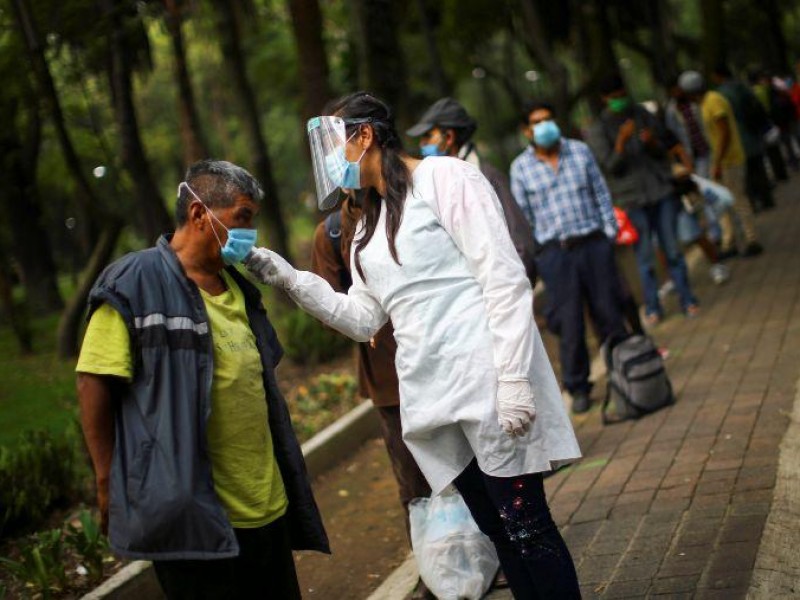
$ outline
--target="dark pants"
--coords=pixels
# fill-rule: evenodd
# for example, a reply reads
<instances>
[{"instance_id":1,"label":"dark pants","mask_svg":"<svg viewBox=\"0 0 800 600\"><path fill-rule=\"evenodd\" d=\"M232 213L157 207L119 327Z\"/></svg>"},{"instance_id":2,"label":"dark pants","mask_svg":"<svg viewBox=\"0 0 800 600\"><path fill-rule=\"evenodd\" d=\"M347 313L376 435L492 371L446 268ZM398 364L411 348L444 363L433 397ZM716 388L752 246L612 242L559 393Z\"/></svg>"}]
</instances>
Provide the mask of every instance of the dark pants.
<instances>
[{"instance_id":1,"label":"dark pants","mask_svg":"<svg viewBox=\"0 0 800 600\"><path fill-rule=\"evenodd\" d=\"M565 600L580 598L580 592L572 557L551 516L546 500L542 477L540 473L507 478L491 476L481 472L475 459L453 482L461 494L480 530L490 538L495 545L501 565L516 600Z\"/></svg>"},{"instance_id":2,"label":"dark pants","mask_svg":"<svg viewBox=\"0 0 800 600\"><path fill-rule=\"evenodd\" d=\"M399 406L391 406L387 407L376 407L381 420L381 431L390 459L395 478L399 488L400 500L405 511L406 531L410 541L410 527L408 514L410 501L419 497L430 497L431 489L426 479L420 470L402 438L402 432Z\"/></svg>"},{"instance_id":3,"label":"dark pants","mask_svg":"<svg viewBox=\"0 0 800 600\"><path fill-rule=\"evenodd\" d=\"M612 244L607 238L601 236L581 242L570 248L564 248L557 244L545 244L537 259L538 271L546 286L548 302L547 315L548 328L559 336L561 370L564 387L571 392L589 392L590 361L585 339L584 303L588 305L590 315L602 342L610 335L624 335L619 279Z\"/></svg>"},{"instance_id":4,"label":"dark pants","mask_svg":"<svg viewBox=\"0 0 800 600\"><path fill-rule=\"evenodd\" d=\"M749 200L753 209L766 208L773 206L774 202L772 194L771 183L767 174L763 155L759 155L747 158L746 167L746 189Z\"/></svg>"},{"instance_id":5,"label":"dark pants","mask_svg":"<svg viewBox=\"0 0 800 600\"><path fill-rule=\"evenodd\" d=\"M225 599L236 600L248 598L283 600L299 600L301 596L290 544L285 516L263 527L254 529L234 529L240 548L238 557L212 560L184 560L154 561L155 572L168 600L218 600Z\"/></svg>"}]
</instances>

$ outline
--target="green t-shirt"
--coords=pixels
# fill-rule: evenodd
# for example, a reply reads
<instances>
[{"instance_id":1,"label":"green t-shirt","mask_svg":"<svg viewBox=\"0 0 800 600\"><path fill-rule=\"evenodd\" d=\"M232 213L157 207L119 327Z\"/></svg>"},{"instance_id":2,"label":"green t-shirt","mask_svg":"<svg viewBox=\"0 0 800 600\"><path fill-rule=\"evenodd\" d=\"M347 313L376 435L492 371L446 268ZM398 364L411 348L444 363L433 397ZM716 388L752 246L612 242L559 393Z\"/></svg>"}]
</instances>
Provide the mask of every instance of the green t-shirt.
<instances>
[{"instance_id":1,"label":"green t-shirt","mask_svg":"<svg viewBox=\"0 0 800 600\"><path fill-rule=\"evenodd\" d=\"M245 310L244 294L228 273L222 272L227 291L215 296L201 292L209 318L213 345L214 368L211 399L212 407L206 431L215 488L233 526L239 528L254 528L266 525L285 514L288 503L281 475L275 458L269 424L261 361ZM129 335L122 317L110 306L103 304L92 315L81 350L76 371L104 375L114 375L130 380L132 372Z\"/></svg>"}]
</instances>

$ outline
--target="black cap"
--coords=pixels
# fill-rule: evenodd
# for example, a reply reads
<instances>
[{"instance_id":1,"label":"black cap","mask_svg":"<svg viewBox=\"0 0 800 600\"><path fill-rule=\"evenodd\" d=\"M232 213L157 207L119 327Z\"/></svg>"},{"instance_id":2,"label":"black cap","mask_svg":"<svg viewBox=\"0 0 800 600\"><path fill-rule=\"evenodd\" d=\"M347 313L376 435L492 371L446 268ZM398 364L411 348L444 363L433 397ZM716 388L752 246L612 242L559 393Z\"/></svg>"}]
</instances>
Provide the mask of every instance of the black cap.
<instances>
[{"instance_id":1,"label":"black cap","mask_svg":"<svg viewBox=\"0 0 800 600\"><path fill-rule=\"evenodd\" d=\"M421 136L435 127L459 129L467 129L474 131L477 125L474 119L469 115L464 107L454 99L447 97L439 100L429 107L422 117L419 122L406 131L406 134L412 137L417 137Z\"/></svg>"}]
</instances>

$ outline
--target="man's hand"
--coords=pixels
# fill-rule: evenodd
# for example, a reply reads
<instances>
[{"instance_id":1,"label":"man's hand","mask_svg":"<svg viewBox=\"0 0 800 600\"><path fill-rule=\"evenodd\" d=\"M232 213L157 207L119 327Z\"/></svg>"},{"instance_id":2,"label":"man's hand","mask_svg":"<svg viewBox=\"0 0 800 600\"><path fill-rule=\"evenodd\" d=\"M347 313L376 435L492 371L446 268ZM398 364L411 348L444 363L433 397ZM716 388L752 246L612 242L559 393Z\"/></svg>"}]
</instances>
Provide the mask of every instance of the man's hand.
<instances>
[{"instance_id":1,"label":"man's hand","mask_svg":"<svg viewBox=\"0 0 800 600\"><path fill-rule=\"evenodd\" d=\"M262 283L282 288L286 290L293 288L297 280L297 272L285 259L276 253L266 248L256 248L244 259L244 264L247 269L256 279Z\"/></svg>"},{"instance_id":2,"label":"man's hand","mask_svg":"<svg viewBox=\"0 0 800 600\"><path fill-rule=\"evenodd\" d=\"M498 421L503 430L511 436L522 436L528 431L530 424L535 419L536 411L533 393L529 381L525 380L517 381L499 381L497 393L497 403Z\"/></svg>"},{"instance_id":3,"label":"man's hand","mask_svg":"<svg viewBox=\"0 0 800 600\"><path fill-rule=\"evenodd\" d=\"M628 119L619 127L615 145L615 150L618 154L622 154L624 151L624 147L627 142L633 135L635 131L635 123L632 119Z\"/></svg>"}]
</instances>

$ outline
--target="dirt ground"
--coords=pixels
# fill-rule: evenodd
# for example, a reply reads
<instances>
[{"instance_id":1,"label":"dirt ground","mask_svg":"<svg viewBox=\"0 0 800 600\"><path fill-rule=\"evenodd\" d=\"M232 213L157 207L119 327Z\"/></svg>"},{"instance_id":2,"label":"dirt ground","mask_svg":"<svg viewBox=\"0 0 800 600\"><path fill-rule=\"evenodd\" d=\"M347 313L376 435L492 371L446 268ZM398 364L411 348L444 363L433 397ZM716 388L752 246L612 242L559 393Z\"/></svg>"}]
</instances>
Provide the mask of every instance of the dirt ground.
<instances>
[{"instance_id":1,"label":"dirt ground","mask_svg":"<svg viewBox=\"0 0 800 600\"><path fill-rule=\"evenodd\" d=\"M404 516L388 457L382 440L376 439L365 443L361 449L335 468L316 479L313 485L315 493L331 543L332 556L311 552L300 552L295 554L303 598L355 600L367 598L405 559L409 550L406 537Z\"/></svg>"}]
</instances>

